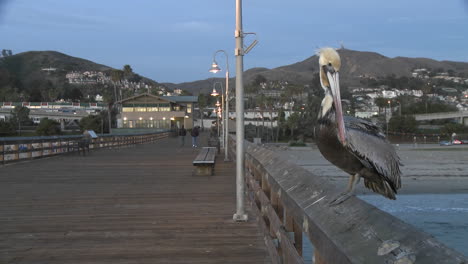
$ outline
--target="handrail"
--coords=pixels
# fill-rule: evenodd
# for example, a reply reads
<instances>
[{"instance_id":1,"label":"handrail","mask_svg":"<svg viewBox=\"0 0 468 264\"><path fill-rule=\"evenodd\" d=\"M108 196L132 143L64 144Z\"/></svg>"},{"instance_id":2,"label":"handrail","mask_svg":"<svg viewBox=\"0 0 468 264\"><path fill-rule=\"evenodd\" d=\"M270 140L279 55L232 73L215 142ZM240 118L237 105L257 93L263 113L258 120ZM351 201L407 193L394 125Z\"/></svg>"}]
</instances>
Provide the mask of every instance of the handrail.
<instances>
[{"instance_id":1,"label":"handrail","mask_svg":"<svg viewBox=\"0 0 468 264\"><path fill-rule=\"evenodd\" d=\"M340 191L327 181L297 165L285 160L272 151L245 141L246 150L245 161L245 175L248 193L253 209L258 215L258 221L264 232L265 241L273 263L302 263L302 234L306 234L313 245L315 264L354 263L418 263L457 264L468 263L468 258L441 243L431 236L361 200L356 197L352 197L344 203L336 206L329 206L330 202ZM234 137L229 137L233 144L229 146L235 146ZM236 152L233 147L229 151Z\"/></svg>"},{"instance_id":2,"label":"handrail","mask_svg":"<svg viewBox=\"0 0 468 264\"><path fill-rule=\"evenodd\" d=\"M83 135L69 135L67 136L51 136L29 137L16 137L8 138L4 137L0 138L0 163L4 164L19 161L45 157L79 151L78 142L83 139ZM141 144L155 141L160 139L169 137L169 131L163 131L152 133L118 134L99 134L98 138L92 139L89 145L89 149L112 148L135 144Z\"/></svg>"}]
</instances>

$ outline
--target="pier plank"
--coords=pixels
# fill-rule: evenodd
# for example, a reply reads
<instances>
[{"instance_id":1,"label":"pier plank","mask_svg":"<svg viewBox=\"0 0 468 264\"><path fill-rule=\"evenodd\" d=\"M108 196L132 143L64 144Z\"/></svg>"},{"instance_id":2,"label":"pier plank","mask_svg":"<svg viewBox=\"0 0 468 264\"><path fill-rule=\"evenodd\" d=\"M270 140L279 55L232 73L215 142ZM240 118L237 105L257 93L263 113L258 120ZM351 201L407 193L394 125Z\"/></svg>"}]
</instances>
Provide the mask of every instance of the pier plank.
<instances>
[{"instance_id":1,"label":"pier plank","mask_svg":"<svg viewBox=\"0 0 468 264\"><path fill-rule=\"evenodd\" d=\"M88 156L68 155L14 164L0 167L0 263L217 263L271 263L262 237L253 215L247 223L236 223L231 219L235 210L235 163L217 162L215 175L207 177L192 177L193 166L192 162L199 150L188 147L180 148L177 138L169 138L153 143L118 149L93 151Z\"/></svg>"}]
</instances>

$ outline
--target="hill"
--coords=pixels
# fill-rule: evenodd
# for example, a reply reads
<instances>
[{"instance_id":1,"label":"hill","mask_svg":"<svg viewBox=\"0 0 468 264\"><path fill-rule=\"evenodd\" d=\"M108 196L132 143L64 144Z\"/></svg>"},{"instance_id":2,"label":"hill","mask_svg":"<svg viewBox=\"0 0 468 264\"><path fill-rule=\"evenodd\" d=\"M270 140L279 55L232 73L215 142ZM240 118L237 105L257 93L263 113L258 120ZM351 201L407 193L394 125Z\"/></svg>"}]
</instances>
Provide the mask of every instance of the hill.
<instances>
[{"instance_id":1,"label":"hill","mask_svg":"<svg viewBox=\"0 0 468 264\"><path fill-rule=\"evenodd\" d=\"M97 94L106 95L110 98L114 93L113 88L109 83L103 82L80 84L69 84L66 78L66 74L70 72L102 72L110 78L112 72L116 70L111 67L83 59L71 56L55 51L31 51L0 58L0 101L38 101L53 101L60 98L71 99L87 100L89 95L92 101L93 96ZM151 79L140 76L136 73L131 72L127 74L128 79L137 82L143 82L155 87L160 85ZM132 94L135 91L127 91Z\"/></svg>"},{"instance_id":2,"label":"hill","mask_svg":"<svg viewBox=\"0 0 468 264\"><path fill-rule=\"evenodd\" d=\"M468 63L463 62L445 61L441 61L425 58L414 58L400 57L390 58L374 52L358 51L346 49L338 50L342 60L342 65L340 74L340 78L343 83L343 87L359 85L362 77L378 78L393 75L400 77L404 76L410 77L413 70L419 68L423 68L442 71L447 71L451 70L464 75L468 76ZM244 72L244 80L245 84L251 83L258 75L262 75L269 81L285 81L295 84L309 84L312 80L314 75L318 70L318 56L314 55L302 61L292 64L271 69L263 68L256 68L250 69ZM200 91L207 92L212 86L213 78L208 79L178 84L164 84L169 87L174 88L180 88L196 94ZM234 77L230 82L234 88Z\"/></svg>"}]
</instances>

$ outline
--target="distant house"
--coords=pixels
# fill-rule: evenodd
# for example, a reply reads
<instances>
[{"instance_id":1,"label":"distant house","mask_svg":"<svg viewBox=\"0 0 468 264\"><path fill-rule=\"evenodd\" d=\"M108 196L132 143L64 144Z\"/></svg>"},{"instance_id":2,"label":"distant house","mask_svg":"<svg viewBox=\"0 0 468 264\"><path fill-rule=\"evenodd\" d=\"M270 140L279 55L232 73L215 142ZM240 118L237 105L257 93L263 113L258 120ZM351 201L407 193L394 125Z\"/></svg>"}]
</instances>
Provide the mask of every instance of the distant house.
<instances>
[{"instance_id":1,"label":"distant house","mask_svg":"<svg viewBox=\"0 0 468 264\"><path fill-rule=\"evenodd\" d=\"M117 102L120 111L117 116L117 128L126 129L155 130L154 131L174 128L183 126L186 128L193 128L193 109L194 105L198 100L198 96L157 96L147 93L146 93L124 99Z\"/></svg>"},{"instance_id":2,"label":"distant house","mask_svg":"<svg viewBox=\"0 0 468 264\"><path fill-rule=\"evenodd\" d=\"M388 90L383 90L382 92L382 96L385 98L395 98L397 97L397 93L396 91Z\"/></svg>"}]
</instances>

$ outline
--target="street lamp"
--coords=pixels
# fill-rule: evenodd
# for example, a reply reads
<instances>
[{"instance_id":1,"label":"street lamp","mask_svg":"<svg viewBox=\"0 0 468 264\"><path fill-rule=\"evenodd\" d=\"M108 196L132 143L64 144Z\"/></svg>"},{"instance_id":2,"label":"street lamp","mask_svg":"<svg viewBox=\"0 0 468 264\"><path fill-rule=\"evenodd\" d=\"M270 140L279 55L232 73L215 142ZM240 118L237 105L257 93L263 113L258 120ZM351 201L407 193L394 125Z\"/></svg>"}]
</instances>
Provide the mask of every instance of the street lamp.
<instances>
[{"instance_id":1,"label":"street lamp","mask_svg":"<svg viewBox=\"0 0 468 264\"><path fill-rule=\"evenodd\" d=\"M225 155L224 161L229 161L228 152L228 147L229 125L229 71L229 66L228 55L226 51L222 50L218 50L214 53L213 58L213 60L212 65L209 71L209 72L216 73L220 71L221 71L221 69L216 61L216 55L219 53L224 53L226 60L225 83L226 90L224 95L224 93L223 92L223 97L225 94L225 99L222 99L223 103L225 107L223 109L224 113L223 122L224 131L223 136L223 141L224 145Z\"/></svg>"},{"instance_id":2,"label":"street lamp","mask_svg":"<svg viewBox=\"0 0 468 264\"><path fill-rule=\"evenodd\" d=\"M388 138L389 122L392 112L391 114L391 102L389 99L387 102L389 106L389 108L388 106L389 111L386 116L387 129L386 134Z\"/></svg>"},{"instance_id":3,"label":"street lamp","mask_svg":"<svg viewBox=\"0 0 468 264\"><path fill-rule=\"evenodd\" d=\"M243 56L253 48L257 44L257 40L253 41L244 51L243 37L249 33L244 33L242 27L242 0L236 0L236 16L235 39L236 44L235 48L236 64L236 195L237 199L236 206L236 213L232 216L235 221L248 221L248 216L245 212L244 203L244 163L245 159L244 142L244 98L243 75Z\"/></svg>"},{"instance_id":4,"label":"street lamp","mask_svg":"<svg viewBox=\"0 0 468 264\"><path fill-rule=\"evenodd\" d=\"M219 84L221 87L221 102L220 104L218 99L215 106L219 108L221 106L222 109L224 106L224 89L221 82L215 82L213 86L213 91L211 94L211 96L216 96L220 95L216 90L216 84ZM223 135L221 138L220 136L219 123L218 126L218 136L220 143L220 145L224 145L225 141L224 143L224 133L221 134ZM217 115L218 117L218 114Z\"/></svg>"}]
</instances>

